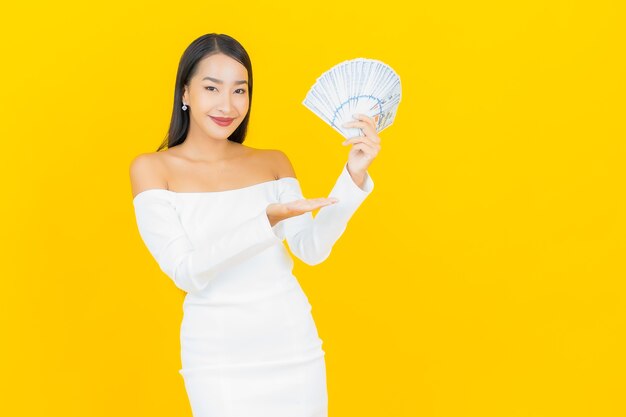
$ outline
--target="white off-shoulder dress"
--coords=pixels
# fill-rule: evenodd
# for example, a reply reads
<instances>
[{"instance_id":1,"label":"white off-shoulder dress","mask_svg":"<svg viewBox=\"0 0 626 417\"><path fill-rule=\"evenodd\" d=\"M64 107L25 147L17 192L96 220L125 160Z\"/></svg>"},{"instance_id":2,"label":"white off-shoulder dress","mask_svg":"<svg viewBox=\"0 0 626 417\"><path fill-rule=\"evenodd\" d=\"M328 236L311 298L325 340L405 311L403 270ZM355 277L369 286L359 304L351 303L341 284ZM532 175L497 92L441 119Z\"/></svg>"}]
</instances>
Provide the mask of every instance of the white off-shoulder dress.
<instances>
[{"instance_id":1,"label":"white off-shoulder dress","mask_svg":"<svg viewBox=\"0 0 626 417\"><path fill-rule=\"evenodd\" d=\"M324 351L311 312L311 305L292 271L294 263L282 240L287 240L291 252L305 263L314 266L328 257L334 244L346 229L348 221L375 186L368 173L362 190L352 179L345 164L329 196L338 198L338 202L321 208L315 217L309 212L281 221L271 227L265 208L271 203L304 199L298 179L286 177L231 190L207 192L178 192L162 189L148 189L136 195L133 201L140 236L161 269L185 295L180 333L182 375L194 417L327 417L328 405Z\"/></svg>"}]
</instances>

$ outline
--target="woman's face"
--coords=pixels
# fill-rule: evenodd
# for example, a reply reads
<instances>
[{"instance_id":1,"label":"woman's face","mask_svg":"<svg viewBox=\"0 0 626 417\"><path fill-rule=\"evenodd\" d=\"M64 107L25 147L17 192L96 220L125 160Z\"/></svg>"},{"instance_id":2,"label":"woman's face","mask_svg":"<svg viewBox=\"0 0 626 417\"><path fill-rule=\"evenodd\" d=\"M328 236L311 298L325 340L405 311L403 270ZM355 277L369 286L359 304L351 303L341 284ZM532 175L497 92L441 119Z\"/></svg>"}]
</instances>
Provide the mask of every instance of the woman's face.
<instances>
[{"instance_id":1,"label":"woman's face","mask_svg":"<svg viewBox=\"0 0 626 417\"><path fill-rule=\"evenodd\" d=\"M196 73L185 88L183 102L187 104L190 115L190 122L194 124L208 136L217 139L227 139L239 126L247 114L249 108L248 81L247 69L240 63L222 52L202 59L198 64ZM220 123L220 119L233 119L229 124ZM213 119L215 116L218 120Z\"/></svg>"}]
</instances>

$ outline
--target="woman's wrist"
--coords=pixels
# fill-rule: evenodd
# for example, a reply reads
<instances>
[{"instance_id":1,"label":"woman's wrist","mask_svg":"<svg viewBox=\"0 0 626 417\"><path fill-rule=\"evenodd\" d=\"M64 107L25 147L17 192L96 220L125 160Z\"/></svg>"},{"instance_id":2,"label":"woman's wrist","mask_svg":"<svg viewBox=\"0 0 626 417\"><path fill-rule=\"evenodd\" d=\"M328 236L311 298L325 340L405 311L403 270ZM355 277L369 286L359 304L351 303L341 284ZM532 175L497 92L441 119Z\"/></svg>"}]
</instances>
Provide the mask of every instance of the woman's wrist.
<instances>
[{"instance_id":1,"label":"woman's wrist","mask_svg":"<svg viewBox=\"0 0 626 417\"><path fill-rule=\"evenodd\" d=\"M365 185L366 173L364 172L352 172L349 167L349 165L347 165L347 170L354 183L360 188L363 189L364 183Z\"/></svg>"},{"instance_id":2,"label":"woman's wrist","mask_svg":"<svg viewBox=\"0 0 626 417\"><path fill-rule=\"evenodd\" d=\"M277 216L270 213L270 210L271 204L266 207L266 214L268 218L268 220L271 226L274 227L278 222L282 220L282 218L278 217Z\"/></svg>"}]
</instances>

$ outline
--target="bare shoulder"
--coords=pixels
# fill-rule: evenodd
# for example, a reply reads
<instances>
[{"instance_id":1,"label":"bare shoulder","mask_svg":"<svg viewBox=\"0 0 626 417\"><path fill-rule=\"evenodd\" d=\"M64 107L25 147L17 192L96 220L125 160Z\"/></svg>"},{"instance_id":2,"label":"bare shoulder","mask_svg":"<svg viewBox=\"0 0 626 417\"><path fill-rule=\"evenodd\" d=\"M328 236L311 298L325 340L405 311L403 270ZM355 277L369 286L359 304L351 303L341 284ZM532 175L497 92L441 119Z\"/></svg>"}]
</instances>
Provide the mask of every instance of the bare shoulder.
<instances>
[{"instance_id":1,"label":"bare shoulder","mask_svg":"<svg viewBox=\"0 0 626 417\"><path fill-rule=\"evenodd\" d=\"M273 168L275 175L277 179L285 177L296 177L296 174L294 168L287 155L283 151L276 149L266 149L263 153L268 162Z\"/></svg>"},{"instance_id":2,"label":"bare shoulder","mask_svg":"<svg viewBox=\"0 0 626 417\"><path fill-rule=\"evenodd\" d=\"M140 154L133 158L130 164L129 172L133 199L139 193L148 189L158 188L167 189L167 182L165 174L165 168L162 152L154 152Z\"/></svg>"}]
</instances>

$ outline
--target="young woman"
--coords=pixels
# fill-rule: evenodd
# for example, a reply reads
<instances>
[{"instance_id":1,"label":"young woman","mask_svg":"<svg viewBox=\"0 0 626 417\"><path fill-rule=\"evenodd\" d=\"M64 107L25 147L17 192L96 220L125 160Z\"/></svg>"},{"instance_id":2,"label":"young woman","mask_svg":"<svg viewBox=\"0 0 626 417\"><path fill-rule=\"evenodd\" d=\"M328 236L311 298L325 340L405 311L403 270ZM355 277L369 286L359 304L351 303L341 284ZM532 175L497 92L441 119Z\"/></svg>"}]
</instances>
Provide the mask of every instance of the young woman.
<instances>
[{"instance_id":1,"label":"young woman","mask_svg":"<svg viewBox=\"0 0 626 417\"><path fill-rule=\"evenodd\" d=\"M244 48L233 37L213 33L197 38L184 52L178 67L171 124L165 142L153 153L141 154L133 159L130 170L134 209L140 236L162 270L185 295L180 337L183 378L194 417L326 417L328 404L324 352L311 313L311 305L292 272L293 261L282 241L286 240L291 252L305 263L315 265L325 260L355 211L371 192L374 185L366 170L381 149L374 119L361 114L347 126L360 128L364 133L343 143L352 145L349 155L328 198L304 198L291 163L281 150L256 149L243 145L249 120L253 87L251 62ZM319 208L315 218L311 212Z\"/></svg>"}]
</instances>

